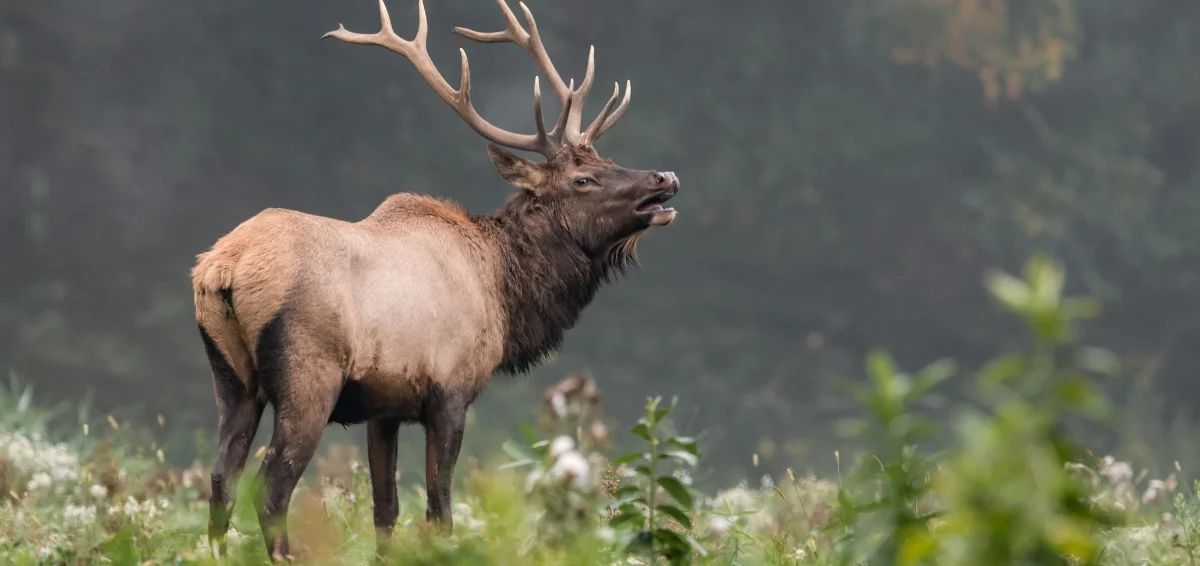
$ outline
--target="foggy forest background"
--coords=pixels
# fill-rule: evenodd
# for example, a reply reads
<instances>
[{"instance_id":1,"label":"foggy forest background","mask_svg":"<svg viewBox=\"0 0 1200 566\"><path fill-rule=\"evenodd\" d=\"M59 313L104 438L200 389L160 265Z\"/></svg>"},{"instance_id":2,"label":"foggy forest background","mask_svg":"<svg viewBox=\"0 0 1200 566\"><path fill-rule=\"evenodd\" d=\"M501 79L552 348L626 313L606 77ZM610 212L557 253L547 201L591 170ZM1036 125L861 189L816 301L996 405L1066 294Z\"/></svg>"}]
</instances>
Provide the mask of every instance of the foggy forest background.
<instances>
[{"instance_id":1,"label":"foggy forest background","mask_svg":"<svg viewBox=\"0 0 1200 566\"><path fill-rule=\"evenodd\" d=\"M564 77L582 78L589 44L596 46L597 87L630 79L634 90L628 114L599 144L601 153L629 167L674 170L682 181L677 222L640 240L641 269L602 291L553 361L527 377L496 379L478 403L465 453L484 453L536 415L542 389L573 371L595 375L613 421L633 422L647 395L680 395L680 425L704 433L706 464L716 476L754 477L753 453L762 469L833 467L834 420L851 410L840 385L861 379L863 355L873 347L888 349L909 369L948 355L970 368L1025 339L1018 324L999 314L980 283L988 267L1016 271L1028 255L1042 249L1065 261L1072 291L1102 299L1106 316L1089 327L1088 341L1114 350L1126 359L1126 379L1108 383L1134 417L1119 429L1126 447L1200 466L1193 415L1200 394L1200 128L1200 4L1191 0L761 0L753 2L530 0L545 43ZM193 457L197 431L210 438L216 432L212 385L194 319L188 272L197 253L262 208L281 207L350 220L363 218L390 193L411 190L455 199L476 212L496 208L512 190L496 173L479 138L436 97L406 60L385 50L318 40L339 24L364 33L379 27L375 1L203 2L5 0L0 11L0 370L34 386L46 402L90 400L97 410L150 423L164 413L180 454ZM476 109L499 127L531 132L533 62L513 45L479 45L450 33L451 26L498 31L504 22L492 0L427 0L430 54L452 85L457 82L459 46L469 51ZM416 0L389 1L396 32L407 39L416 30ZM407 431L401 459L416 463L418 434ZM330 429L328 438L362 438L362 430ZM594 94L586 111L590 117L607 97Z\"/></svg>"}]
</instances>

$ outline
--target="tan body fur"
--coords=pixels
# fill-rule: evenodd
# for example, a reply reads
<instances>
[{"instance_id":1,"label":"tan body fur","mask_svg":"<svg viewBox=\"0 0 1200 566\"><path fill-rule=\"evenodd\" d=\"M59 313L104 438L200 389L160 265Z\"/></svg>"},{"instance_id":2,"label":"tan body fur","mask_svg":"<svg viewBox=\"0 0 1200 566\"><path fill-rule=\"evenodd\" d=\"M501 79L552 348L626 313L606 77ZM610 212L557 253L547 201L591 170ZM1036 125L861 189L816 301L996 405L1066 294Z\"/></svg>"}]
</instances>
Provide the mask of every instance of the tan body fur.
<instances>
[{"instance_id":1,"label":"tan body fur","mask_svg":"<svg viewBox=\"0 0 1200 566\"><path fill-rule=\"evenodd\" d=\"M305 323L288 331L312 334L303 346L315 350L296 354L306 358L332 358L340 361L340 375L323 377L358 382L371 391L371 418L412 416L387 413L389 408L403 407L422 397L432 382L458 390L481 391L501 359L503 336L497 286L497 253L458 206L429 197L404 193L391 196L367 218L353 223L284 209L269 209L244 222L200 256L193 273L197 322L207 331L248 389L267 402L253 372L260 331L287 306L289 316ZM232 318L220 291L231 290Z\"/></svg>"}]
</instances>

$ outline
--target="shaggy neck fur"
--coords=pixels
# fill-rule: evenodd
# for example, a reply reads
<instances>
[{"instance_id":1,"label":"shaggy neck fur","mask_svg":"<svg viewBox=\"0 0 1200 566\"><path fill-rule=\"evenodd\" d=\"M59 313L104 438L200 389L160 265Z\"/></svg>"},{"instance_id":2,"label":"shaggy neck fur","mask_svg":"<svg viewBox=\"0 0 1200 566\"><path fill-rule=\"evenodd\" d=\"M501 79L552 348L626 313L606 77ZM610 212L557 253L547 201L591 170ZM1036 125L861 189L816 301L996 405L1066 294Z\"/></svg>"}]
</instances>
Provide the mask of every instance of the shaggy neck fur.
<instances>
[{"instance_id":1,"label":"shaggy neck fur","mask_svg":"<svg viewBox=\"0 0 1200 566\"><path fill-rule=\"evenodd\" d=\"M617 243L601 253L588 252L528 194L520 193L511 197L503 208L493 213L472 218L495 244L500 258L500 297L507 324L503 358L497 369L506 374L522 374L541 363L546 355L560 348L565 331L574 326L581 312L593 299L600 286L632 264L636 235Z\"/></svg>"}]
</instances>

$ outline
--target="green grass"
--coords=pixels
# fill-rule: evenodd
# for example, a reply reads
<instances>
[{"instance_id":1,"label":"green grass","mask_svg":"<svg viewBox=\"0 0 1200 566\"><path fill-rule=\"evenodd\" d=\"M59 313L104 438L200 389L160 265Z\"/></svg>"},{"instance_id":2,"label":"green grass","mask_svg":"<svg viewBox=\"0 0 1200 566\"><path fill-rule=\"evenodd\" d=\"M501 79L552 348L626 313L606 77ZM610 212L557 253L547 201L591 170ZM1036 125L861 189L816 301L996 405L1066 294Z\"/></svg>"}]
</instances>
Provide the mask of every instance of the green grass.
<instances>
[{"instance_id":1,"label":"green grass","mask_svg":"<svg viewBox=\"0 0 1200 566\"><path fill-rule=\"evenodd\" d=\"M591 403L594 383L577 380L525 438L504 443L490 462L465 461L455 479L455 534L446 538L424 528L425 497L421 485L400 485L400 517L385 562L399 564L979 564L1193 565L1200 545L1200 486L1181 486L1179 464L1166 478L1155 478L1118 459L1092 457L1081 439L1110 425L1116 413L1092 383L1122 372L1116 356L1078 343L1080 323L1099 314L1095 302L1062 296L1064 275L1056 263L1034 257L1021 278L993 272L985 282L998 304L1028 325L1030 350L1005 355L967 375L949 361L937 361L910 376L884 352L871 353L865 364L866 380L848 392L861 405L863 418L842 423L857 453L830 455L839 464L837 477L767 476L706 495L688 479L704 459L694 438L671 434L674 404L650 399L641 420L620 432L642 445L627 455L609 454L610 434ZM208 463L174 467L148 435L110 418L68 434L53 432L54 412L39 408L28 391L15 386L0 398L0 564L260 564L268 562L253 509L256 454L241 482L226 559L214 558L207 539ZM315 459L293 498L289 526L295 559L309 564L364 564L373 561L376 547L368 472L356 447L334 445ZM923 397L949 379L971 379L974 401L951 410L952 420L933 423L917 409ZM922 446L935 444L945 449L932 454Z\"/></svg>"}]
</instances>

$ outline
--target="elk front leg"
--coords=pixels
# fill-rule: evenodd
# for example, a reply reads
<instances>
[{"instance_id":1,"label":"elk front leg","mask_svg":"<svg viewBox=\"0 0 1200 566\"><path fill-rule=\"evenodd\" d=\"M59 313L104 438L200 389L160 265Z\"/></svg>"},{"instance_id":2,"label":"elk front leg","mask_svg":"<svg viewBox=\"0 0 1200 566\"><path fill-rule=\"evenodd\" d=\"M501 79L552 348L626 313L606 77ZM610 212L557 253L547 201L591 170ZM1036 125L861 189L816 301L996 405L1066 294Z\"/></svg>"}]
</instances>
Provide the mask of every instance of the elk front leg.
<instances>
[{"instance_id":1,"label":"elk front leg","mask_svg":"<svg viewBox=\"0 0 1200 566\"><path fill-rule=\"evenodd\" d=\"M439 526L448 535L453 529L451 492L452 478L461 447L465 422L467 404L457 395L432 395L427 407L425 422L426 438L426 458L427 520Z\"/></svg>"},{"instance_id":2,"label":"elk front leg","mask_svg":"<svg viewBox=\"0 0 1200 566\"><path fill-rule=\"evenodd\" d=\"M380 419L368 422L368 456L371 479L374 510L374 521L377 539L377 555L381 556L385 553L386 545L392 534L398 514L398 499L396 482L397 438L400 421L393 419Z\"/></svg>"}]
</instances>

